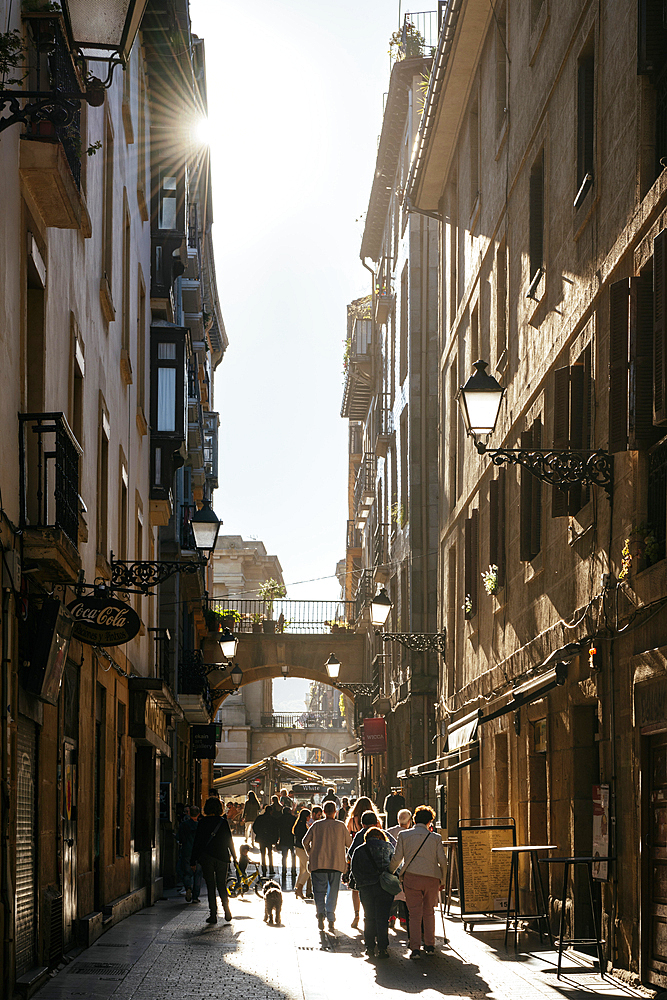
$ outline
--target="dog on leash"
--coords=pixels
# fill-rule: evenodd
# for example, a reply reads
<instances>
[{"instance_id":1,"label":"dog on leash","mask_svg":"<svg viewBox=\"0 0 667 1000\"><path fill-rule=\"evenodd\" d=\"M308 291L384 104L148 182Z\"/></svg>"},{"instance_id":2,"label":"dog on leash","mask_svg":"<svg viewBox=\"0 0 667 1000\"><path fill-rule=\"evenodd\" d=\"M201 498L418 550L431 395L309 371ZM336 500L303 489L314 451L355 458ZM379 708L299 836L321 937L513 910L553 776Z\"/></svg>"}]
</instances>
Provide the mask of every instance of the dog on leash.
<instances>
[{"instance_id":1,"label":"dog on leash","mask_svg":"<svg viewBox=\"0 0 667 1000\"><path fill-rule=\"evenodd\" d=\"M265 913L264 920L267 924L271 925L275 923L277 926L281 925L281 913L283 897L280 885L275 881L270 881L264 884Z\"/></svg>"}]
</instances>

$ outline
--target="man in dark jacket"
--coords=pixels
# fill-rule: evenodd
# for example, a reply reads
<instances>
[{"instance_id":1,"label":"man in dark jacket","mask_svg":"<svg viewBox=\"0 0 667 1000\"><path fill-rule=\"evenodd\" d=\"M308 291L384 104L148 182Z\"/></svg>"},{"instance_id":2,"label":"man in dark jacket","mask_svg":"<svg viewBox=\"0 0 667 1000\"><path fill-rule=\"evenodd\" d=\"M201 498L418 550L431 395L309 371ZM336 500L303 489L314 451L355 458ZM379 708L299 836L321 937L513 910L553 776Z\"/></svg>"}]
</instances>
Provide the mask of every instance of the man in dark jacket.
<instances>
[{"instance_id":1,"label":"man in dark jacket","mask_svg":"<svg viewBox=\"0 0 667 1000\"><path fill-rule=\"evenodd\" d=\"M205 817L199 821L191 853L191 868L195 870L197 862L200 862L207 887L210 912L206 922L212 924L217 923L217 897L219 893L223 906L226 923L230 923L232 918L227 891L227 879L230 856L236 861L235 848L227 819L222 814L222 804L219 798L212 797L206 800L204 808Z\"/></svg>"},{"instance_id":2,"label":"man in dark jacket","mask_svg":"<svg viewBox=\"0 0 667 1000\"><path fill-rule=\"evenodd\" d=\"M386 815L386 827L390 828L397 825L397 820L398 812L405 807L405 799L399 789L392 789L389 795L385 798L384 805L384 811Z\"/></svg>"},{"instance_id":3,"label":"man in dark jacket","mask_svg":"<svg viewBox=\"0 0 667 1000\"><path fill-rule=\"evenodd\" d=\"M269 868L270 874L274 874L273 847L279 840L280 834L280 829L278 821L271 804L267 804L263 812L258 816L253 825L253 831L254 837L260 848L262 869L262 874L267 875L266 854L268 850L269 857Z\"/></svg>"},{"instance_id":4,"label":"man in dark jacket","mask_svg":"<svg viewBox=\"0 0 667 1000\"><path fill-rule=\"evenodd\" d=\"M196 865L194 876L191 867L191 856L198 825L200 809L194 805L189 807L189 815L185 815L178 828L178 840L180 845L179 858L179 865L182 867L186 901L198 902L202 876L201 865Z\"/></svg>"},{"instance_id":5,"label":"man in dark jacket","mask_svg":"<svg viewBox=\"0 0 667 1000\"><path fill-rule=\"evenodd\" d=\"M279 847L282 857L282 876L284 881L286 877L287 865L287 856L291 851L293 877L296 875L295 839L293 829L295 822L295 818L292 813L291 808L286 806L283 810L279 820L280 835L279 840Z\"/></svg>"}]
</instances>

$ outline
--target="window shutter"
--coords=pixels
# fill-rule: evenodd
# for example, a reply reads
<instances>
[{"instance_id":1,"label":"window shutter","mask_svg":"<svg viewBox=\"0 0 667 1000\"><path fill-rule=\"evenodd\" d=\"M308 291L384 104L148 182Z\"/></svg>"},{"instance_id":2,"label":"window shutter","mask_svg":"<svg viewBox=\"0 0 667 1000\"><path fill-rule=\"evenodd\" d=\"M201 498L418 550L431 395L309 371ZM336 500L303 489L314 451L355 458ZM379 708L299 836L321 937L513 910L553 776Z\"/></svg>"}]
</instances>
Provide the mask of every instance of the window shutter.
<instances>
[{"instance_id":1,"label":"window shutter","mask_svg":"<svg viewBox=\"0 0 667 1000\"><path fill-rule=\"evenodd\" d=\"M530 272L529 276L531 283L539 269L543 267L544 255L543 239L544 233L544 187L543 164L543 152L533 166L530 176L529 197L529 266Z\"/></svg>"},{"instance_id":2,"label":"window shutter","mask_svg":"<svg viewBox=\"0 0 667 1000\"><path fill-rule=\"evenodd\" d=\"M664 5L663 0L639 0L638 7L638 65L637 70L638 74L657 75L664 64L667 45L667 35L664 17Z\"/></svg>"},{"instance_id":3,"label":"window shutter","mask_svg":"<svg viewBox=\"0 0 667 1000\"><path fill-rule=\"evenodd\" d=\"M654 423L661 425L667 424L667 391L665 366L667 361L666 325L667 304L666 300L667 292L667 230L663 230L654 240L654 273L653 290L654 294L653 325L653 395Z\"/></svg>"},{"instance_id":4,"label":"window shutter","mask_svg":"<svg viewBox=\"0 0 667 1000\"><path fill-rule=\"evenodd\" d=\"M542 481L536 477L529 474L531 479L531 559L535 557L539 552L541 548L541 512L542 490ZM542 445L542 432L541 422L538 418L533 424L532 429L532 447L535 449L540 449Z\"/></svg>"},{"instance_id":5,"label":"window shutter","mask_svg":"<svg viewBox=\"0 0 667 1000\"><path fill-rule=\"evenodd\" d=\"M473 614L476 614L478 609L478 598L480 577L479 558L479 511L476 509L471 512L471 570L472 582L470 594L472 599L473 610Z\"/></svg>"},{"instance_id":6,"label":"window shutter","mask_svg":"<svg viewBox=\"0 0 667 1000\"><path fill-rule=\"evenodd\" d=\"M577 187L580 187L587 173L593 174L594 96L594 64L592 56L588 56L579 63L578 72L578 102L577 147L578 160L577 169Z\"/></svg>"},{"instance_id":7,"label":"window shutter","mask_svg":"<svg viewBox=\"0 0 667 1000\"><path fill-rule=\"evenodd\" d=\"M520 560L527 561L532 560L531 548L532 526L532 481L534 477L526 468L521 467L520 472ZM526 431L521 434L520 448L531 451L533 443L531 431Z\"/></svg>"},{"instance_id":8,"label":"window shutter","mask_svg":"<svg viewBox=\"0 0 667 1000\"><path fill-rule=\"evenodd\" d=\"M554 424L553 447L558 450L570 448L570 367L563 367L554 371ZM568 491L552 487L552 517L568 516L569 509Z\"/></svg>"},{"instance_id":9,"label":"window shutter","mask_svg":"<svg viewBox=\"0 0 667 1000\"><path fill-rule=\"evenodd\" d=\"M570 368L570 440L569 447L573 450L581 451L587 448L588 398L584 365L579 363ZM582 489L581 484L575 484L568 491L568 513L574 515L579 511L582 505Z\"/></svg>"},{"instance_id":10,"label":"window shutter","mask_svg":"<svg viewBox=\"0 0 667 1000\"><path fill-rule=\"evenodd\" d=\"M610 289L610 346L609 369L609 450L613 453L627 450L628 445L628 366L629 334L629 311L630 291L632 279L625 279L613 284Z\"/></svg>"},{"instance_id":11,"label":"window shutter","mask_svg":"<svg viewBox=\"0 0 667 1000\"><path fill-rule=\"evenodd\" d=\"M489 489L490 533L489 556L489 565L496 565L498 569L498 585L503 587L505 580L505 532L504 509L504 474L502 470L499 478L490 481Z\"/></svg>"},{"instance_id":12,"label":"window shutter","mask_svg":"<svg viewBox=\"0 0 667 1000\"><path fill-rule=\"evenodd\" d=\"M472 518L466 518L464 526L464 557L465 561L464 570L464 601L470 596L472 603L472 612L474 615L475 607L475 603L473 595L473 579L472 575L473 567L473 525ZM467 613L465 617L471 617Z\"/></svg>"},{"instance_id":13,"label":"window shutter","mask_svg":"<svg viewBox=\"0 0 667 1000\"><path fill-rule=\"evenodd\" d=\"M652 387L653 371L653 345L652 322L653 296L652 277L649 273L636 278L631 279L629 333L630 377L629 381L628 430L628 447L632 450L640 450L648 448L662 436L661 430L653 425Z\"/></svg>"}]
</instances>

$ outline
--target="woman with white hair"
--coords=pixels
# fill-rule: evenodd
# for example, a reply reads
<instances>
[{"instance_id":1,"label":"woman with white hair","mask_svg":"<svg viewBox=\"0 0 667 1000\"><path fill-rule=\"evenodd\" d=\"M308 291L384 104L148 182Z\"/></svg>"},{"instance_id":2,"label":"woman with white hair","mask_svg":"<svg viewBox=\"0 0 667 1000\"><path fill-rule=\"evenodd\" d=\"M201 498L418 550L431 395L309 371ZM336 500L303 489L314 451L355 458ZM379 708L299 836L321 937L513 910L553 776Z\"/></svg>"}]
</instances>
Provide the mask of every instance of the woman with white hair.
<instances>
[{"instance_id":1,"label":"woman with white hair","mask_svg":"<svg viewBox=\"0 0 667 1000\"><path fill-rule=\"evenodd\" d=\"M409 923L407 903L404 891L402 889L393 899L393 903L389 920L389 927L393 929L397 918L402 928L409 930ZM409 809L400 809L397 815L398 825L389 828L386 832L397 840L400 831L410 829L412 825L412 815Z\"/></svg>"}]
</instances>

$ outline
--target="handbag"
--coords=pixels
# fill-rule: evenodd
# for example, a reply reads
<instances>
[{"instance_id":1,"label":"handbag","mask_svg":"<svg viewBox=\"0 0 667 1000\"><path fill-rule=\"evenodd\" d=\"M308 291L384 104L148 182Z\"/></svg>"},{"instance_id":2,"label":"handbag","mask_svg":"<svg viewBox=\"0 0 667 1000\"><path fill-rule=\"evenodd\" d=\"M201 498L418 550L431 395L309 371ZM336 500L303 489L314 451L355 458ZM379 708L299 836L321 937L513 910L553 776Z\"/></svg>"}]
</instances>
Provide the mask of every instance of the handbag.
<instances>
[{"instance_id":1,"label":"handbag","mask_svg":"<svg viewBox=\"0 0 667 1000\"><path fill-rule=\"evenodd\" d=\"M395 874L390 872L388 869L380 870L375 861L370 850L366 844L367 849L367 853L373 865L380 874L379 883L381 888L389 894L394 896L401 892L402 888L400 880Z\"/></svg>"},{"instance_id":2,"label":"handbag","mask_svg":"<svg viewBox=\"0 0 667 1000\"><path fill-rule=\"evenodd\" d=\"M426 840L430 836L430 832L427 833L416 852L415 852L410 860L407 864L404 864L401 873L401 879L403 879L405 874L407 870L423 847Z\"/></svg>"}]
</instances>

